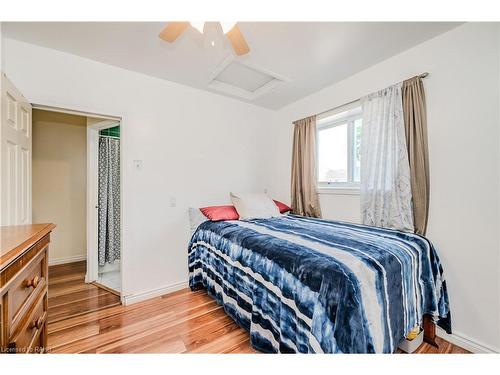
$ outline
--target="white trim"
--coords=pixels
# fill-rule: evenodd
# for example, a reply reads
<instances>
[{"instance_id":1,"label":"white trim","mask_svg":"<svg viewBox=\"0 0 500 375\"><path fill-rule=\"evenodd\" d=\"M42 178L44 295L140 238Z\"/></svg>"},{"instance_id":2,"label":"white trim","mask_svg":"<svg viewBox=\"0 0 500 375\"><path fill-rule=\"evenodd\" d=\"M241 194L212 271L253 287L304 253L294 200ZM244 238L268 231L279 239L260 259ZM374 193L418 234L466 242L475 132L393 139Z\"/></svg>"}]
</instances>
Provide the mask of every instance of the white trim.
<instances>
[{"instance_id":1,"label":"white trim","mask_svg":"<svg viewBox=\"0 0 500 375\"><path fill-rule=\"evenodd\" d=\"M97 212L96 208L97 204L97 185L98 167L97 158L98 136L99 130L98 125L88 125L87 128L87 216L87 264L86 283L97 281L98 277L97 242Z\"/></svg>"},{"instance_id":2,"label":"white trim","mask_svg":"<svg viewBox=\"0 0 500 375\"><path fill-rule=\"evenodd\" d=\"M437 327L436 333L438 337L440 337L455 345L472 352L473 353L499 353L498 349L493 348L486 344L480 343L469 337L459 332L455 332L451 335L447 333L439 327Z\"/></svg>"},{"instance_id":3,"label":"white trim","mask_svg":"<svg viewBox=\"0 0 500 375\"><path fill-rule=\"evenodd\" d=\"M64 264L69 263L83 261L87 259L86 255L79 255L75 256L61 258L51 259L50 258L49 256L49 263L48 261L49 266Z\"/></svg>"},{"instance_id":4,"label":"white trim","mask_svg":"<svg viewBox=\"0 0 500 375\"><path fill-rule=\"evenodd\" d=\"M316 125L318 130L322 130L331 128L348 123L354 121L358 119L362 119L362 113L357 113L356 111L356 113L348 115L344 116L346 117L341 117L335 120L331 120L330 117L324 118L320 121L317 121Z\"/></svg>"},{"instance_id":5,"label":"white trim","mask_svg":"<svg viewBox=\"0 0 500 375\"><path fill-rule=\"evenodd\" d=\"M344 112L350 111L358 107L361 107L361 101L362 100L359 99L352 101L329 110L327 110L318 114L316 118L317 122L317 126L319 124L321 124L324 122L328 122L328 118L329 118L338 114Z\"/></svg>"},{"instance_id":6,"label":"white trim","mask_svg":"<svg viewBox=\"0 0 500 375\"><path fill-rule=\"evenodd\" d=\"M333 186L331 187L319 187L318 190L318 194L323 195L360 195L360 188L358 187L339 187Z\"/></svg>"},{"instance_id":7,"label":"white trim","mask_svg":"<svg viewBox=\"0 0 500 375\"><path fill-rule=\"evenodd\" d=\"M47 111L56 112L75 115L95 118L112 120L117 121L121 121L121 117L117 116L112 116L95 113L88 112L76 110L66 109L58 107L38 104L32 103L33 108Z\"/></svg>"},{"instance_id":8,"label":"white trim","mask_svg":"<svg viewBox=\"0 0 500 375\"><path fill-rule=\"evenodd\" d=\"M215 80L212 81L207 87L217 92L222 92L230 95L248 100L253 100L282 84L284 82L277 79L273 79L253 92L225 83Z\"/></svg>"},{"instance_id":9,"label":"white trim","mask_svg":"<svg viewBox=\"0 0 500 375\"><path fill-rule=\"evenodd\" d=\"M146 300L174 292L188 287L188 281L183 281L171 285L156 289L125 296L123 296L122 301L123 305L128 305Z\"/></svg>"}]
</instances>

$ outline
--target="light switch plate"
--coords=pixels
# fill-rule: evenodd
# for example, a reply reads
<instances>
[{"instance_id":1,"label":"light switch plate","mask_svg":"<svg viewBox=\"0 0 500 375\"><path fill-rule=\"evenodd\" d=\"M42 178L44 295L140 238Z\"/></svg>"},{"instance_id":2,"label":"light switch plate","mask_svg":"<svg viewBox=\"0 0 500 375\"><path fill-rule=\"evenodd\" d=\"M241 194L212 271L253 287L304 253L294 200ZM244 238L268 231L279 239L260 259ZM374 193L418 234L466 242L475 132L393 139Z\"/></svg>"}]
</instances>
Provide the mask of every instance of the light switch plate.
<instances>
[{"instance_id":1,"label":"light switch plate","mask_svg":"<svg viewBox=\"0 0 500 375\"><path fill-rule=\"evenodd\" d=\"M142 167L142 160L133 160L133 164L135 169L141 169Z\"/></svg>"},{"instance_id":2,"label":"light switch plate","mask_svg":"<svg viewBox=\"0 0 500 375\"><path fill-rule=\"evenodd\" d=\"M170 207L176 207L176 199L175 197L171 197L170 200Z\"/></svg>"}]
</instances>

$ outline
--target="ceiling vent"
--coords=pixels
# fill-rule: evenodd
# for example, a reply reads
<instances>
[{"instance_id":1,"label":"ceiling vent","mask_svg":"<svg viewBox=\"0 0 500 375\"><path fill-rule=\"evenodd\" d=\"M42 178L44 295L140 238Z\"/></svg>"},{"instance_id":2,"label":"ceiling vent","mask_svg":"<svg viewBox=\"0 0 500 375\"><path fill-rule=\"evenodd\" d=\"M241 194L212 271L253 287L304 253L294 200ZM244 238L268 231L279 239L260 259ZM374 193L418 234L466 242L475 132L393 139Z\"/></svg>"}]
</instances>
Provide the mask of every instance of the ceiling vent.
<instances>
[{"instance_id":1,"label":"ceiling vent","mask_svg":"<svg viewBox=\"0 0 500 375\"><path fill-rule=\"evenodd\" d=\"M210 89L248 100L252 100L268 92L277 86L288 80L275 74L255 67L245 63L235 61L232 55L216 69L208 86Z\"/></svg>"}]
</instances>

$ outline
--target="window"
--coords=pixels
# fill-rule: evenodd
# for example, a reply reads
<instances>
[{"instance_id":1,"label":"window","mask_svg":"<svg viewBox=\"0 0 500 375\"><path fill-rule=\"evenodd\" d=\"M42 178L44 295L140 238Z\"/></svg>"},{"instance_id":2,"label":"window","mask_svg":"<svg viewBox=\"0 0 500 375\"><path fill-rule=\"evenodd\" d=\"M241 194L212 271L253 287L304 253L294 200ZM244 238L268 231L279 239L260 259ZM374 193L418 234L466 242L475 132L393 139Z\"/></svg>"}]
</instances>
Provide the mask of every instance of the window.
<instances>
[{"instance_id":1,"label":"window","mask_svg":"<svg viewBox=\"0 0 500 375\"><path fill-rule=\"evenodd\" d=\"M318 143L318 183L319 187L359 187L360 179L360 150L362 123L362 115L361 108L358 103L351 108L345 108L340 112L328 114L317 121Z\"/></svg>"}]
</instances>

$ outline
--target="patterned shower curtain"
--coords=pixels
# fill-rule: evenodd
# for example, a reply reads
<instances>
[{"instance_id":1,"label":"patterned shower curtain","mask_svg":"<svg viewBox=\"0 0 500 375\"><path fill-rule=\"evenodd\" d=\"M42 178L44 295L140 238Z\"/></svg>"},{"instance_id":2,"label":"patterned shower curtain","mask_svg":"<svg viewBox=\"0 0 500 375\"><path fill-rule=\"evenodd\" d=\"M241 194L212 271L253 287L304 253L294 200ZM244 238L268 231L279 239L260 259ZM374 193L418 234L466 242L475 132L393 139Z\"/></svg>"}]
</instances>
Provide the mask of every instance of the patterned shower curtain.
<instances>
[{"instance_id":1,"label":"patterned shower curtain","mask_svg":"<svg viewBox=\"0 0 500 375\"><path fill-rule=\"evenodd\" d=\"M121 246L120 239L120 140L106 137L99 137L98 170L98 256L98 262L101 267L106 263L111 263L120 258L120 250Z\"/></svg>"}]
</instances>

